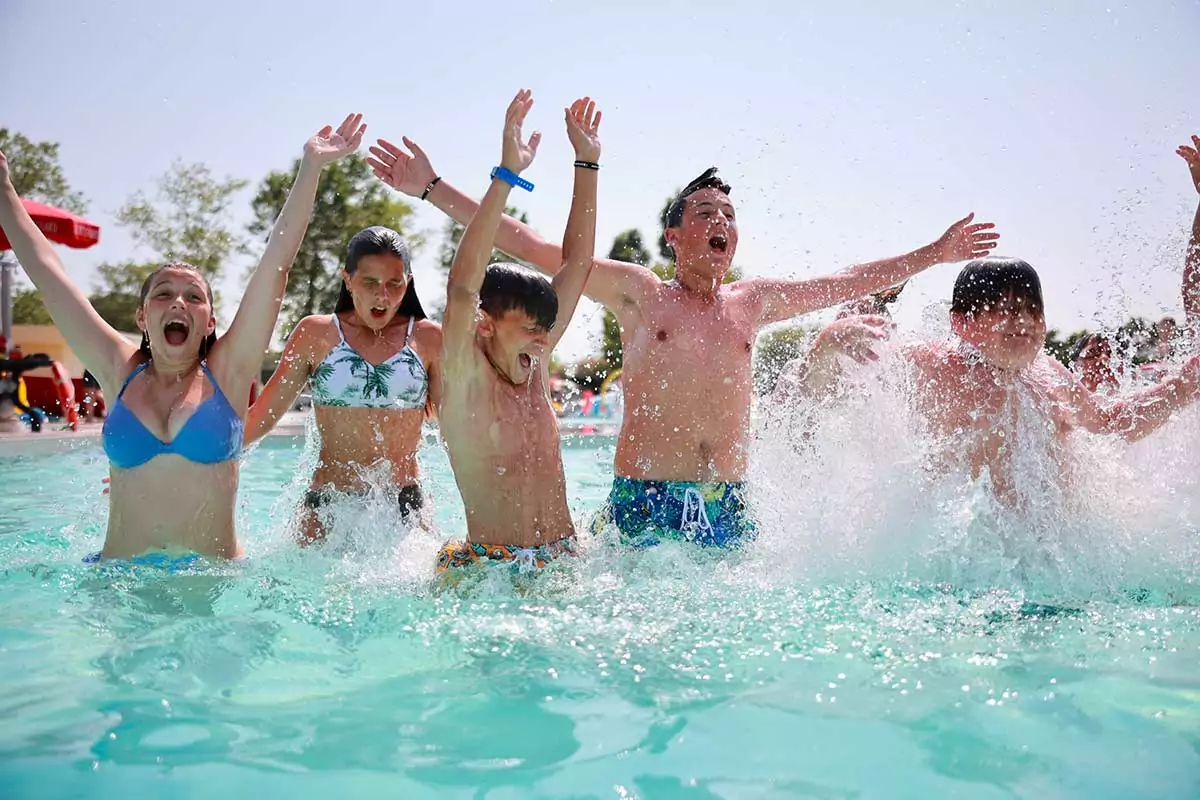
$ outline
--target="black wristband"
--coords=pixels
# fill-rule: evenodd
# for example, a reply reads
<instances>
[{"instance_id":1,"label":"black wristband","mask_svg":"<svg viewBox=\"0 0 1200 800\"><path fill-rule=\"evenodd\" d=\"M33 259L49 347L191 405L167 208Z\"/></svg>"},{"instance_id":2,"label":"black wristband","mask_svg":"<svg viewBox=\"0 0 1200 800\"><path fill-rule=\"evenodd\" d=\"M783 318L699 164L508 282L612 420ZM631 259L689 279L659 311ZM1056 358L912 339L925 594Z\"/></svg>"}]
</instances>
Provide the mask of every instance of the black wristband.
<instances>
[{"instance_id":1,"label":"black wristband","mask_svg":"<svg viewBox=\"0 0 1200 800\"><path fill-rule=\"evenodd\" d=\"M593 170L599 170L600 166L598 163L589 161L580 160L576 160L573 165L578 168L585 168Z\"/></svg>"},{"instance_id":2,"label":"black wristband","mask_svg":"<svg viewBox=\"0 0 1200 800\"><path fill-rule=\"evenodd\" d=\"M427 185L420 197L421 202L422 201L426 200L433 189L441 180L440 176L435 176Z\"/></svg>"}]
</instances>

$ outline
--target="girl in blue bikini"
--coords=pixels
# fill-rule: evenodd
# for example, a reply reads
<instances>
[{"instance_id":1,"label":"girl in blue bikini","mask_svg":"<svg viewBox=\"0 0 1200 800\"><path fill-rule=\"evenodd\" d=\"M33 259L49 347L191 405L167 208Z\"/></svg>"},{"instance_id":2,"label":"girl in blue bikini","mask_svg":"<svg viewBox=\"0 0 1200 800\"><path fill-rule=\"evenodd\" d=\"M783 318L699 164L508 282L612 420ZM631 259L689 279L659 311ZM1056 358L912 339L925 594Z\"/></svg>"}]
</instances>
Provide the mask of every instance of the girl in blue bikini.
<instances>
[{"instance_id":1,"label":"girl in blue bikini","mask_svg":"<svg viewBox=\"0 0 1200 800\"><path fill-rule=\"evenodd\" d=\"M249 392L272 334L292 261L303 239L323 166L357 149L365 130L360 115L350 115L336 132L328 125L307 142L297 178L227 333L217 339L212 290L202 274L192 265L174 261L155 270L143 283L136 321L144 337L136 347L104 321L65 272L57 254L27 214L9 178L8 162L0 152L0 224L67 342L113 401L101 437L111 467L110 514L102 558L128 558L191 553L228 559L242 554L233 523L239 463Z\"/></svg>"},{"instance_id":2,"label":"girl in blue bikini","mask_svg":"<svg viewBox=\"0 0 1200 800\"><path fill-rule=\"evenodd\" d=\"M358 233L349 242L340 295L332 315L314 315L302 319L288 340L278 367L249 413L246 442L253 442L270 430L295 401L303 387L310 384L321 454L301 511L299 540L305 545L324 539L325 532L317 511L338 495L363 495L371 489L363 469L385 463L402 522L413 525L421 521L424 499L419 484L417 455L424 419L433 415L441 395L442 326L426 318L412 281L409 249L397 231L375 226Z\"/></svg>"}]
</instances>

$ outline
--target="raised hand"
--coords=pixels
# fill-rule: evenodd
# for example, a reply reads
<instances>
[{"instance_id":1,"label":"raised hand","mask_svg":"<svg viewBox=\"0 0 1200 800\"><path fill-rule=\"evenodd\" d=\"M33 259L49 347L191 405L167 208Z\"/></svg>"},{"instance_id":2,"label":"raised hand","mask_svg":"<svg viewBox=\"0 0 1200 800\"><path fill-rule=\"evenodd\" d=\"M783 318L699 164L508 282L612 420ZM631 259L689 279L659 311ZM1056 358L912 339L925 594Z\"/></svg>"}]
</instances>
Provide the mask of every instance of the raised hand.
<instances>
[{"instance_id":1,"label":"raised hand","mask_svg":"<svg viewBox=\"0 0 1200 800\"><path fill-rule=\"evenodd\" d=\"M1197 191L1200 192L1200 135L1192 135L1192 146L1184 145L1180 146L1176 151L1188 164L1193 182Z\"/></svg>"},{"instance_id":2,"label":"raised hand","mask_svg":"<svg viewBox=\"0 0 1200 800\"><path fill-rule=\"evenodd\" d=\"M568 137L574 149L576 159L592 162L598 162L601 151L601 145L598 136L598 129L603 113L596 109L595 104L588 96L576 100L565 112Z\"/></svg>"},{"instance_id":3,"label":"raised hand","mask_svg":"<svg viewBox=\"0 0 1200 800\"><path fill-rule=\"evenodd\" d=\"M328 124L304 144L304 155L322 166L337 160L357 150L361 144L367 126L362 123L362 114L349 114L335 132Z\"/></svg>"},{"instance_id":4,"label":"raised hand","mask_svg":"<svg viewBox=\"0 0 1200 800\"><path fill-rule=\"evenodd\" d=\"M973 223L974 212L954 223L935 243L939 256L939 263L951 263L970 260L988 255L998 242L999 234L990 231L995 227L993 223Z\"/></svg>"},{"instance_id":5,"label":"raised hand","mask_svg":"<svg viewBox=\"0 0 1200 800\"><path fill-rule=\"evenodd\" d=\"M531 90L524 89L519 91L510 104L506 112L502 151L501 166L519 174L531 164L535 156L541 137L541 133L535 130L527 142L522 140L522 126L533 103Z\"/></svg>"},{"instance_id":6,"label":"raised hand","mask_svg":"<svg viewBox=\"0 0 1200 800\"><path fill-rule=\"evenodd\" d=\"M377 140L377 145L369 148L371 156L367 158L367 162L377 177L394 189L410 196L419 197L436 175L427 155L416 143L406 137L401 137L405 147L412 151L411 155L396 145L384 139Z\"/></svg>"},{"instance_id":7,"label":"raised hand","mask_svg":"<svg viewBox=\"0 0 1200 800\"><path fill-rule=\"evenodd\" d=\"M9 181L10 177L9 165L6 157L4 153L0 150L0 183L5 183Z\"/></svg>"}]
</instances>

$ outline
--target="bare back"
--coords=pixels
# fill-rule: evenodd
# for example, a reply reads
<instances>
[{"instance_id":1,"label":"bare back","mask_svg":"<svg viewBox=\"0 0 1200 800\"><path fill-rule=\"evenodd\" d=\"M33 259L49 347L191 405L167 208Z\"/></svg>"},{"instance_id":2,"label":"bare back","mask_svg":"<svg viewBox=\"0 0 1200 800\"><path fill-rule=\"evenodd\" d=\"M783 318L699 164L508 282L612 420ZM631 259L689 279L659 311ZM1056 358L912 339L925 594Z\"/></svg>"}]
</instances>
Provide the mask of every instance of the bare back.
<instances>
[{"instance_id":1,"label":"bare back","mask_svg":"<svg viewBox=\"0 0 1200 800\"><path fill-rule=\"evenodd\" d=\"M546 367L539 363L526 383L517 386L499 377L480 346L476 345L469 375L446 375L440 413L441 429L466 512L469 540L479 543L533 547L575 534L567 502L557 421L548 395Z\"/></svg>"},{"instance_id":2,"label":"bare back","mask_svg":"<svg viewBox=\"0 0 1200 800\"><path fill-rule=\"evenodd\" d=\"M705 299L673 283L662 283L635 304L629 303L616 309L623 330L624 360L622 379L625 400L623 424L614 464L616 475L639 479L741 481L747 465L747 446L752 395L752 351L758 328L752 312L739 299L734 285L723 286L714 297Z\"/></svg>"}]
</instances>

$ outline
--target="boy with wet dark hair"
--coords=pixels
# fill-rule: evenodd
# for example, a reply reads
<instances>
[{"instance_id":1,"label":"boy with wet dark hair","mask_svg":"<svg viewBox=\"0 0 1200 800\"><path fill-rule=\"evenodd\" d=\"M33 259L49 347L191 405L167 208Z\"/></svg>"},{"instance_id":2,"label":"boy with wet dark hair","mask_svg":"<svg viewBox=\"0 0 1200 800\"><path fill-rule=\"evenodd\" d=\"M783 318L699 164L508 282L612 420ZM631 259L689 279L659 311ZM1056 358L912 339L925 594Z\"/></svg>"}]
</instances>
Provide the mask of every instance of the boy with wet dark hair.
<instances>
[{"instance_id":1,"label":"boy with wet dark hair","mask_svg":"<svg viewBox=\"0 0 1200 800\"><path fill-rule=\"evenodd\" d=\"M529 91L521 91L510 104L505 122L502 156L483 201L464 232L449 275L443 334L443 398L440 411L441 429L467 516L467 540L447 544L438 555L438 572L481 561L510 562L522 572L542 567L555 558L575 554L575 532L567 501L557 420L548 395L550 354L569 323L592 268L595 236L600 113L587 97L576 101L566 112L567 131L576 155L574 193L563 242L562 265L552 281L511 263L487 266L508 194L514 186L533 187L518 176L532 162L540 135L536 133L525 143L520 128L533 102Z\"/></svg>"},{"instance_id":2,"label":"boy with wet dark hair","mask_svg":"<svg viewBox=\"0 0 1200 800\"><path fill-rule=\"evenodd\" d=\"M997 497L1016 506L1020 497L1014 467L1018 428L1031 425L1049 432L1056 446L1074 429L1119 436L1133 442L1165 424L1176 412L1200 397L1200 355L1186 363L1181 375L1111 401L1090 392L1072 372L1043 351L1046 329L1040 280L1034 268L1020 259L986 258L967 263L955 283L950 318L955 340L908 345L902 352L913 369L915 401L947 464L965 463L976 478L987 471ZM1052 445L1050 456L1055 458L1061 448Z\"/></svg>"},{"instance_id":3,"label":"boy with wet dark hair","mask_svg":"<svg viewBox=\"0 0 1200 800\"><path fill-rule=\"evenodd\" d=\"M479 294L480 308L493 318L499 318L511 311L520 311L536 323L539 328L548 331L553 327L558 313L559 302L551 282L538 273L516 264L496 263L488 265Z\"/></svg>"}]
</instances>

